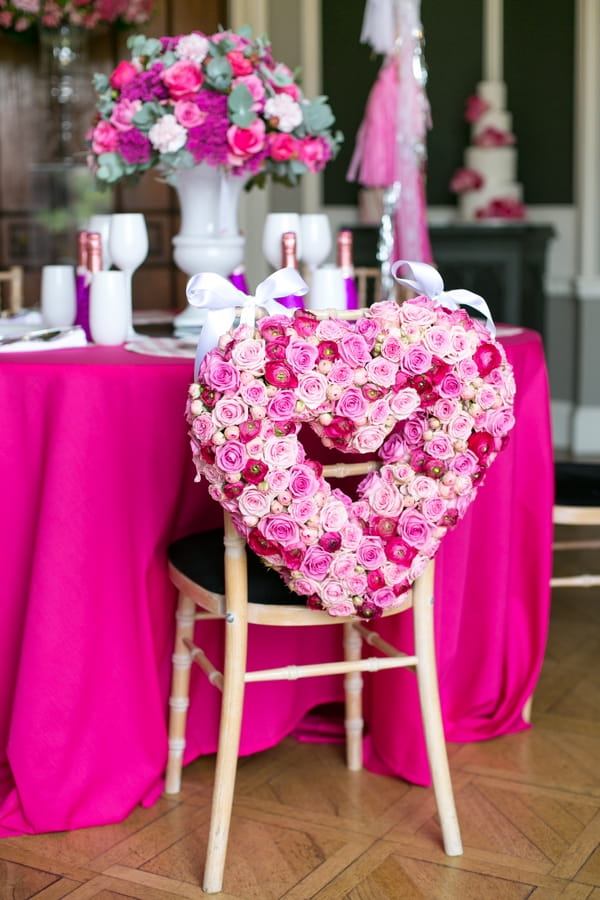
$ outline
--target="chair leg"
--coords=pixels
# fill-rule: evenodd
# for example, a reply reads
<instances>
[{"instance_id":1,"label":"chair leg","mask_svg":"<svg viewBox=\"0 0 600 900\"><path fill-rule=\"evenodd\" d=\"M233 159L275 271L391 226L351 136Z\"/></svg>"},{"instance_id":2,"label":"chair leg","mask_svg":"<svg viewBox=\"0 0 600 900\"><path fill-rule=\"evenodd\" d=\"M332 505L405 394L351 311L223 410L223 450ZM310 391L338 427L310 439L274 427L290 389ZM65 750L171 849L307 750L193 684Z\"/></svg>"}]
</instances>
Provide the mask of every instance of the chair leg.
<instances>
[{"instance_id":1,"label":"chair leg","mask_svg":"<svg viewBox=\"0 0 600 900\"><path fill-rule=\"evenodd\" d=\"M359 671L347 673L344 680L345 700L345 720L347 768L352 771L358 771L362 769L362 741L363 729L362 706L362 693L363 679ZM356 661L361 659L362 639L350 621L344 624L344 652L346 661Z\"/></svg>"},{"instance_id":2,"label":"chair leg","mask_svg":"<svg viewBox=\"0 0 600 900\"><path fill-rule=\"evenodd\" d=\"M176 616L176 629L174 645L171 694L169 702L170 712L169 718L168 745L169 749L166 776L165 793L174 794L180 792L183 754L185 747L185 735L189 697L190 672L192 661L191 654L185 641L192 642L196 607L193 601L180 592Z\"/></svg>"},{"instance_id":3,"label":"chair leg","mask_svg":"<svg viewBox=\"0 0 600 900\"><path fill-rule=\"evenodd\" d=\"M431 771L434 791L441 827L445 852L450 856L461 855L463 851L450 774L440 706L435 656L433 610L434 565L430 563L426 571L413 586L413 604L415 643L419 697L429 763Z\"/></svg>"}]
</instances>

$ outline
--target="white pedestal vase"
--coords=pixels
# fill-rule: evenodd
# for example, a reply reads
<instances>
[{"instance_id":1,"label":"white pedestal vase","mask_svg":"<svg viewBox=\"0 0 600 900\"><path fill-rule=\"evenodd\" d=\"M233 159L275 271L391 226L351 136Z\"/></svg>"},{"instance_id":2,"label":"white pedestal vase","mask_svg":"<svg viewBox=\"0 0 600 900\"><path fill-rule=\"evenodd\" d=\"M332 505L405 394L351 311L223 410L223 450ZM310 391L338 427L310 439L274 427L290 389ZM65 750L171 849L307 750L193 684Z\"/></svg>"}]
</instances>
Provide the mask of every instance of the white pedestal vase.
<instances>
[{"instance_id":1,"label":"white pedestal vase","mask_svg":"<svg viewBox=\"0 0 600 900\"><path fill-rule=\"evenodd\" d=\"M181 213L180 232L172 238L174 260L179 269L190 276L202 272L214 272L227 278L243 261L245 240L238 230L238 209L241 192L247 179L223 173L220 169L203 164L191 168L178 170L174 184L178 196ZM184 311L174 318L175 328L193 329L203 324L206 312L188 305Z\"/></svg>"}]
</instances>

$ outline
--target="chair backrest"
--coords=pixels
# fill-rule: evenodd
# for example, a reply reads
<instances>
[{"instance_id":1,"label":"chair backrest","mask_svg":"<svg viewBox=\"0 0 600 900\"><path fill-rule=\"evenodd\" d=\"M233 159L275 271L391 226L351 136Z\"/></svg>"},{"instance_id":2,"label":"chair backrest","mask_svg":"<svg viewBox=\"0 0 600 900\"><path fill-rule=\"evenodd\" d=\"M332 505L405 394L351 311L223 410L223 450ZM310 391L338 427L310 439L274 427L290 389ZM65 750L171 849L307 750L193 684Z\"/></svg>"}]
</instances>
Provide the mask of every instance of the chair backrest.
<instances>
[{"instance_id":1,"label":"chair backrest","mask_svg":"<svg viewBox=\"0 0 600 900\"><path fill-rule=\"evenodd\" d=\"M15 314L23 308L23 269L19 266L14 266L7 270L0 271L0 289L4 284L8 284L8 291L5 292L8 298L7 309L11 314ZM0 290L0 302L2 298L2 293Z\"/></svg>"},{"instance_id":2,"label":"chair backrest","mask_svg":"<svg viewBox=\"0 0 600 900\"><path fill-rule=\"evenodd\" d=\"M367 307L370 303L380 299L381 275L381 269L378 267L355 267L355 273L360 308Z\"/></svg>"},{"instance_id":3,"label":"chair backrest","mask_svg":"<svg viewBox=\"0 0 600 900\"><path fill-rule=\"evenodd\" d=\"M582 463L565 463L557 462L555 466L556 496L553 511L553 524L563 529L556 535L553 545L553 551L580 551L600 549L600 538L595 531L583 538L581 530L590 526L600 528L600 466ZM550 582L552 587L594 587L600 585L600 573L581 572L577 574L553 577Z\"/></svg>"}]
</instances>

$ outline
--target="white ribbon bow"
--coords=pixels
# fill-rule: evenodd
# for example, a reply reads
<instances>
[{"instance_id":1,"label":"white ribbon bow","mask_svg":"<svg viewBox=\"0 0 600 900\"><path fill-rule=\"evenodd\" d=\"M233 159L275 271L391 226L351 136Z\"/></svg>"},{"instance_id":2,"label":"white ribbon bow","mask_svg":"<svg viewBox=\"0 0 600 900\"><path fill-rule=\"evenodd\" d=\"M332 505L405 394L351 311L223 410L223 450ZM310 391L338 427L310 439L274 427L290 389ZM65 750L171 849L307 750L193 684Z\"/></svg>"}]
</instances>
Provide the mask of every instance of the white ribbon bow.
<instances>
[{"instance_id":1,"label":"white ribbon bow","mask_svg":"<svg viewBox=\"0 0 600 900\"><path fill-rule=\"evenodd\" d=\"M290 267L277 270L258 285L254 296L245 294L223 277L215 273L202 273L192 276L187 285L186 296L190 305L207 310L207 317L198 341L195 365L195 379L197 379L201 361L207 353L217 345L219 337L230 329L236 317L236 308L241 308L240 323L254 326L257 308L262 307L271 315L293 315L295 309L290 309L277 302L277 298L293 295L302 296L308 292L308 287L296 269Z\"/></svg>"},{"instance_id":2,"label":"white ribbon bow","mask_svg":"<svg viewBox=\"0 0 600 900\"><path fill-rule=\"evenodd\" d=\"M436 269L425 263L401 260L394 263L391 270L394 278L399 284L407 286L419 294L423 294L434 301L436 306L444 306L450 309L458 309L462 306L467 306L480 312L485 318L485 324L493 337L496 333L496 328L486 301L479 295L465 289L456 289L449 291L444 291L444 284L440 274ZM402 278L397 275L402 266L406 268L410 277Z\"/></svg>"}]
</instances>

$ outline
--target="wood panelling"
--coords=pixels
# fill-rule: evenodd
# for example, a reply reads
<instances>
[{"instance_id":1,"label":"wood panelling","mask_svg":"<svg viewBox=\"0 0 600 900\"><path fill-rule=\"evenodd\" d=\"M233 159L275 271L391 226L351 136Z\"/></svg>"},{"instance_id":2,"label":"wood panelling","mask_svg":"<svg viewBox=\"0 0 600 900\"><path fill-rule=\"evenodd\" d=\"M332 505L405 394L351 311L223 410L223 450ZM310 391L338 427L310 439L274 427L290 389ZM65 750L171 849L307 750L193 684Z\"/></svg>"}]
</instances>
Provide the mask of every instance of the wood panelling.
<instances>
[{"instance_id":1,"label":"wood panelling","mask_svg":"<svg viewBox=\"0 0 600 900\"><path fill-rule=\"evenodd\" d=\"M17 263L25 267L25 303L34 306L39 298L39 270L43 264L51 262L75 262L75 231L83 225L91 212L114 211L141 211L146 215L150 239L150 252L147 260L134 277L134 304L144 308L179 308L185 306L185 277L177 271L171 260L171 239L178 229L178 209L173 190L157 181L155 172L149 172L135 188L117 187L114 191L98 192L85 167L84 134L93 115L91 77L95 71L110 72L118 60L127 56L127 31L96 32L89 37L76 127L81 141L81 153L75 166L43 166L47 159L48 135L46 118L48 86L41 77L40 49L35 39L20 40L0 32L0 227L0 269ZM225 0L157 0L155 16L140 30L149 35L180 34L196 29L212 32L221 24L226 25Z\"/></svg>"}]
</instances>

